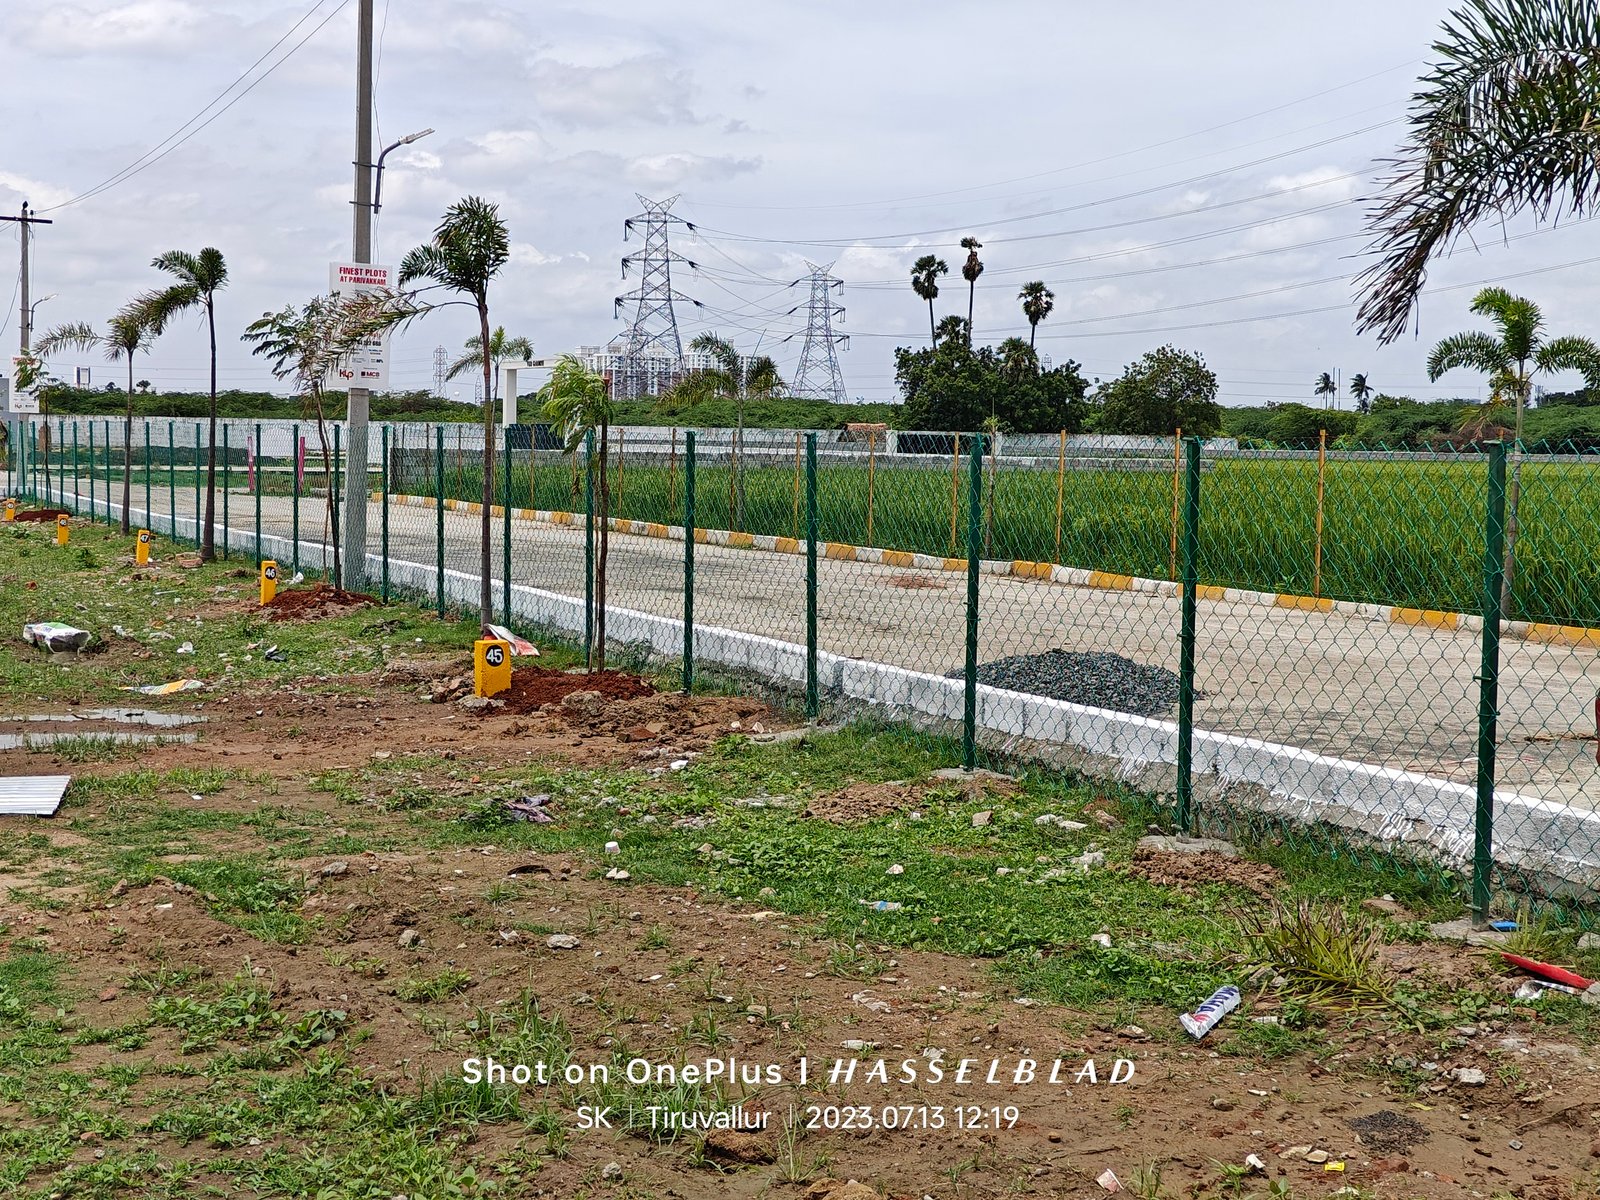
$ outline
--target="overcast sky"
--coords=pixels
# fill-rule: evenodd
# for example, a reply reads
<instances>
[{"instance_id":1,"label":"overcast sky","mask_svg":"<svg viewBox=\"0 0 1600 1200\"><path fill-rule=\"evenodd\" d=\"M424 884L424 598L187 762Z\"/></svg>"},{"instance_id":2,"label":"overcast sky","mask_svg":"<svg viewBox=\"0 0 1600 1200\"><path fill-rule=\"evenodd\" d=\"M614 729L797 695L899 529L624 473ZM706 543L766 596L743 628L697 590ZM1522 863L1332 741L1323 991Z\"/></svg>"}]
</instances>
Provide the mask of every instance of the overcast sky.
<instances>
[{"instance_id":1,"label":"overcast sky","mask_svg":"<svg viewBox=\"0 0 1600 1200\"><path fill-rule=\"evenodd\" d=\"M679 309L684 338L709 327L793 366L801 345L803 290L786 288L812 261L836 264L851 343L841 360L851 396L893 398L892 348L927 341L928 311L905 283L910 261L932 249L951 264L938 313L966 312L958 239L969 231L985 242L975 317L979 341L1028 333L1015 293L1039 277L1056 292L1056 312L1039 330L1039 350L1104 379L1164 341L1204 354L1230 403L1312 399L1318 372L1366 373L1380 391L1481 396L1483 381L1464 371L1429 386L1422 364L1433 339L1477 323L1466 311L1477 282L1499 282L1542 303L1552 331L1599 335L1589 287L1600 239L1584 224L1537 232L1525 221L1485 229L1432 272L1424 300L1421 337L1383 348L1353 333L1352 285L1374 164L1401 136L1400 117L1448 4L1442 0L1148 1L1110 6L1019 0L901 2L618 0L602 5L376 0L381 39L377 96L381 144L430 125L435 135L388 158L376 258L396 263L464 193L497 200L513 234L514 259L491 293L492 318L549 355L621 334L611 301L622 291L623 222L645 197L680 196L675 211L703 228L674 242L702 271L678 270L675 285L707 307ZM14 215L24 198L57 223L38 232L33 281L39 331L66 320L101 322L133 293L161 282L148 261L164 249L220 247L232 277L219 303L223 386L266 387L270 377L235 339L249 319L325 289L328 262L350 256L356 0L68 0L7 8L0 48L0 210ZM411 328L395 346L395 387L431 387L434 346L457 353L474 320L455 309ZM135 370L161 387L200 387L205 372L199 323L185 320ZM0 234L0 345L16 347L15 225ZM127 180L78 201L202 113L211 122ZM102 361L64 356L52 368L94 362L96 382L118 377Z\"/></svg>"}]
</instances>

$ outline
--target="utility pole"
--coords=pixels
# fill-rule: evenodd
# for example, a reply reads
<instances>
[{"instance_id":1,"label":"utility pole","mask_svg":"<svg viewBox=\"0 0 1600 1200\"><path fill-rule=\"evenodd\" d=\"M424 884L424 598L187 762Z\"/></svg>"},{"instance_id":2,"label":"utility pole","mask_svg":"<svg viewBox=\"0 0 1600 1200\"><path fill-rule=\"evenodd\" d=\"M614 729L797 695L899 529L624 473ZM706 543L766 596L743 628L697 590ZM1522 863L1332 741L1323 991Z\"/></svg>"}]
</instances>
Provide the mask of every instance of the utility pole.
<instances>
[{"instance_id":1,"label":"utility pole","mask_svg":"<svg viewBox=\"0 0 1600 1200\"><path fill-rule=\"evenodd\" d=\"M353 262L366 265L372 261L373 163L372 131L374 0L358 0L357 39L357 113L354 173ZM368 485L369 415L370 393L366 387L348 388L347 433L343 534L344 587L357 591L364 585L366 568Z\"/></svg>"},{"instance_id":2,"label":"utility pole","mask_svg":"<svg viewBox=\"0 0 1600 1200\"><path fill-rule=\"evenodd\" d=\"M31 349L32 315L30 284L30 254L31 226L37 224L53 224L52 220L32 216L28 203L24 200L18 217L0 217L0 222L18 223L20 228L20 281L19 286L21 306L19 351L22 357L27 357ZM8 416L12 410L10 397L15 395L16 390L13 385L2 410Z\"/></svg>"}]
</instances>

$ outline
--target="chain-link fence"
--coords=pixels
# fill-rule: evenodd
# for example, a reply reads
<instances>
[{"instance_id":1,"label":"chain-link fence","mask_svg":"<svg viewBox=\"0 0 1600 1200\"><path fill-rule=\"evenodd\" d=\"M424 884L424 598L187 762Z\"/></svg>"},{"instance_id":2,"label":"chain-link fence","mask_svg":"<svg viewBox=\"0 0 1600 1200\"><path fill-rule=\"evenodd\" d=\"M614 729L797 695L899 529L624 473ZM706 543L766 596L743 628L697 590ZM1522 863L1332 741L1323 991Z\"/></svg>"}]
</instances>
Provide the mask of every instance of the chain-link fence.
<instances>
[{"instance_id":1,"label":"chain-link fence","mask_svg":"<svg viewBox=\"0 0 1600 1200\"><path fill-rule=\"evenodd\" d=\"M1180 828L1286 840L1458 882L1480 917L1508 894L1586 904L1594 898L1600 854L1595 724L1600 712L1600 463L1559 447L1261 452L1185 439L1001 438L981 434L618 429L569 453L542 427L509 427L498 441L488 526L495 618L668 657L692 681L697 665L743 673L794 693L813 715L827 707L870 709L960 737L966 766L1024 755L1130 781L1161 796ZM366 554L341 563L346 584L453 608L477 606L482 548L484 439L473 425L374 427ZM133 522L196 545L202 523L207 431L196 421L134 421L127 442L121 420L47 418L10 426L9 491L40 503L120 519L125 481ZM330 575L336 497L343 494L341 428L309 422L222 422L218 431L214 525L218 551Z\"/></svg>"}]
</instances>

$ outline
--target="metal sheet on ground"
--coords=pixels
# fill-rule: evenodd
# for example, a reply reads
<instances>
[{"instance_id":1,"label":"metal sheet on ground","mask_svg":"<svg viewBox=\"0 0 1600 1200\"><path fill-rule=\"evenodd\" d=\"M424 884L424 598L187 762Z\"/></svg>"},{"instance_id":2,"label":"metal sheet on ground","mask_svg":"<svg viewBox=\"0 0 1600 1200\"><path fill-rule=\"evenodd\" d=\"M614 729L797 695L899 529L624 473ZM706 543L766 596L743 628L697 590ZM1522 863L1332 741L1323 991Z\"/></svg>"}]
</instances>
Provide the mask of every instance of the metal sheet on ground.
<instances>
[{"instance_id":1,"label":"metal sheet on ground","mask_svg":"<svg viewBox=\"0 0 1600 1200\"><path fill-rule=\"evenodd\" d=\"M0 778L0 814L49 816L57 812L72 776L13 776Z\"/></svg>"}]
</instances>

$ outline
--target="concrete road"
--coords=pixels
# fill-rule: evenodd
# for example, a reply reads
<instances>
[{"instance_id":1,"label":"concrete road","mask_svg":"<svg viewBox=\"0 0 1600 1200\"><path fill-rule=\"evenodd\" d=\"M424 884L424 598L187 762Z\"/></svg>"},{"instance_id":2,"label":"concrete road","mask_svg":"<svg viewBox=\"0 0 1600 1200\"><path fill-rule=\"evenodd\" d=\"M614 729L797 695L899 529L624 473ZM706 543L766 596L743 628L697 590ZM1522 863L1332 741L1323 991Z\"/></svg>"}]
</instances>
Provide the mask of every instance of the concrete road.
<instances>
[{"instance_id":1,"label":"concrete road","mask_svg":"<svg viewBox=\"0 0 1600 1200\"><path fill-rule=\"evenodd\" d=\"M1471 784L1476 774L1478 673L1481 634L1231 602L1198 602L1196 714L1200 727ZM1506 639L1502 640L1498 772L1499 788L1583 809L1600 807L1600 769L1595 765L1594 700L1600 685L1600 656L1592 649ZM819 634L823 650L939 674L961 666L964 645L965 575L823 559L820 563ZM1178 598L985 575L980 586L980 659L1053 649L1112 651L1141 662L1177 670L1181 605ZM804 557L699 544L696 548L696 621L804 643ZM683 614L683 543L612 533L609 572L611 604L671 617ZM584 530L514 520L512 580L570 595L583 594ZM390 505L391 555L430 565L436 560L435 513L431 508ZM446 567L476 573L479 556L477 515L445 512ZM287 498L263 499L263 532L288 537L293 523ZM321 500L302 499L300 537L310 542L325 535ZM254 498L235 492L228 507L233 528L253 528ZM375 503L367 516L371 548L377 550L382 512ZM176 497L179 518L194 518L194 495ZM492 521L496 575L502 559L499 518ZM165 494L153 497L157 518L168 515Z\"/></svg>"}]
</instances>

